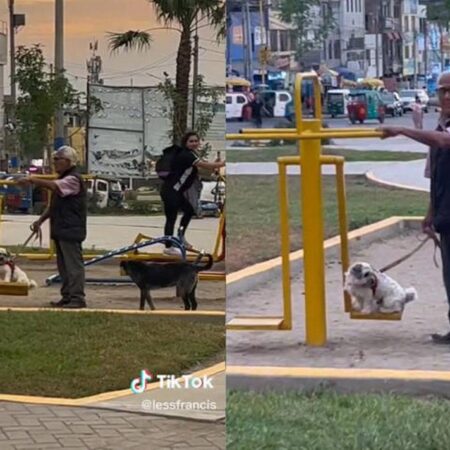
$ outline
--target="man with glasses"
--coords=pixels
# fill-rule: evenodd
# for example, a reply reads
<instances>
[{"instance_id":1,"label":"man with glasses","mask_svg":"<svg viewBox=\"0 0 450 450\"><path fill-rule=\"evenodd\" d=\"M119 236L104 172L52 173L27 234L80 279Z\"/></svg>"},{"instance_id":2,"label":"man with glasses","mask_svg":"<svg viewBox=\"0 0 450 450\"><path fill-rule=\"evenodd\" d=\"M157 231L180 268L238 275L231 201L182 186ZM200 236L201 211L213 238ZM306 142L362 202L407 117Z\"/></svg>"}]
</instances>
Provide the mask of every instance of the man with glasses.
<instances>
[{"instance_id":1,"label":"man with glasses","mask_svg":"<svg viewBox=\"0 0 450 450\"><path fill-rule=\"evenodd\" d=\"M59 177L55 180L46 180L31 176L21 179L17 182L24 185L31 184L51 190L53 195L50 205L37 221L32 224L32 229L37 231L46 220L50 218L50 226L51 238L55 241L57 264L58 270L62 280L61 294L62 298L56 302L51 302L51 306L65 308L82 308L86 307L84 288L85 284L85 273L82 252L82 243L86 237L87 205L87 198L85 185L76 168L77 160L77 152L69 146L62 146L54 154L53 159L56 173Z\"/></svg>"},{"instance_id":2,"label":"man with glasses","mask_svg":"<svg viewBox=\"0 0 450 450\"><path fill-rule=\"evenodd\" d=\"M432 235L436 232L440 234L442 262L443 266L443 278L448 302L450 307L450 132L450 73L443 73L438 80L438 97L441 109L441 115L436 130L430 131L400 127L384 127L377 129L383 133L383 139L403 135L430 147L424 176L430 178L430 201L427 214L422 223L422 229L425 234ZM443 334L432 334L433 343L450 345L450 332ZM448 316L450 322L450 308Z\"/></svg>"}]
</instances>

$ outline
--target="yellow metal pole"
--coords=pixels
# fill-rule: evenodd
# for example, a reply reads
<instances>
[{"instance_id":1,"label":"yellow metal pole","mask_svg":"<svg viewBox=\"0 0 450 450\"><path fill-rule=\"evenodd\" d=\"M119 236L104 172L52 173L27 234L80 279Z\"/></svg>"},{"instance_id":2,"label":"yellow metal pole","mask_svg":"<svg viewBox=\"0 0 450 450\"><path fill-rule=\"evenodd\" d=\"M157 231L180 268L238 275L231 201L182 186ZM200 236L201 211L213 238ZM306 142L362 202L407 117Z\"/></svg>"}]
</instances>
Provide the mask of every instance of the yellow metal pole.
<instances>
[{"instance_id":1,"label":"yellow metal pole","mask_svg":"<svg viewBox=\"0 0 450 450\"><path fill-rule=\"evenodd\" d=\"M347 218L345 186L344 165L345 164L341 163L336 165L336 182L338 206L339 224L341 251L342 275L343 283L345 279L344 273L348 270L350 258L349 257L348 228ZM344 296L345 312L351 312L352 307L350 295L344 291Z\"/></svg>"},{"instance_id":2,"label":"yellow metal pole","mask_svg":"<svg viewBox=\"0 0 450 450\"><path fill-rule=\"evenodd\" d=\"M281 250L282 264L282 276L283 298L283 321L280 329L288 330L292 330L292 309L291 288L290 265L290 237L289 220L288 197L288 188L287 179L286 166L279 158L278 162L279 174L279 191L280 213Z\"/></svg>"},{"instance_id":3,"label":"yellow metal pole","mask_svg":"<svg viewBox=\"0 0 450 450\"><path fill-rule=\"evenodd\" d=\"M301 177L301 198L303 229L304 266L305 300L306 334L306 344L313 346L321 346L326 344L326 315L325 292L324 254L323 243L324 239L321 170L320 159L321 143L319 139L302 144L300 151L302 164ZM321 122L317 121L304 122L304 130L316 131L319 127Z\"/></svg>"},{"instance_id":4,"label":"yellow metal pole","mask_svg":"<svg viewBox=\"0 0 450 450\"><path fill-rule=\"evenodd\" d=\"M312 346L323 346L326 342L326 314L325 291L324 254L323 242L324 238L323 224L321 168L320 160L321 148L321 139L315 139L300 146L300 139L298 143L301 163L301 200L303 232L304 266L305 300L306 344ZM298 134L304 133L318 133L321 127L321 116L320 87L317 75L305 74L307 75L298 74L296 78L295 91L296 126ZM315 105L315 119L302 121L302 109L301 95L302 81L306 78L312 78L314 83Z\"/></svg>"},{"instance_id":5,"label":"yellow metal pole","mask_svg":"<svg viewBox=\"0 0 450 450\"><path fill-rule=\"evenodd\" d=\"M220 214L220 219L217 233L216 240L213 253L213 257L215 261L217 260L220 255L219 254L220 247L222 244L222 251L225 244L222 237L223 231L225 224L225 209L221 215Z\"/></svg>"}]
</instances>

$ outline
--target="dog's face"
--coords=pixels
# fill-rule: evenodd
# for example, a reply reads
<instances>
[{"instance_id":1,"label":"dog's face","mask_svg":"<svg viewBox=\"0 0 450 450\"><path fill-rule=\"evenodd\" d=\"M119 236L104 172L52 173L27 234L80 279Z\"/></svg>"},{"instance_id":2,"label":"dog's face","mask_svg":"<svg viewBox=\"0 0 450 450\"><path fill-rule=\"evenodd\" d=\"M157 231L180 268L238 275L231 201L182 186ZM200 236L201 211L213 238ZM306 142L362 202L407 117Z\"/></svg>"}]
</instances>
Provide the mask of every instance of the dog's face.
<instances>
[{"instance_id":1,"label":"dog's face","mask_svg":"<svg viewBox=\"0 0 450 450\"><path fill-rule=\"evenodd\" d=\"M360 262L352 265L349 269L347 276L351 277L352 282L361 286L368 286L366 287L372 286L376 278L376 274L375 271L369 263Z\"/></svg>"},{"instance_id":2,"label":"dog's face","mask_svg":"<svg viewBox=\"0 0 450 450\"><path fill-rule=\"evenodd\" d=\"M11 254L4 248L0 248L0 265L4 265L10 261L11 259Z\"/></svg>"}]
</instances>

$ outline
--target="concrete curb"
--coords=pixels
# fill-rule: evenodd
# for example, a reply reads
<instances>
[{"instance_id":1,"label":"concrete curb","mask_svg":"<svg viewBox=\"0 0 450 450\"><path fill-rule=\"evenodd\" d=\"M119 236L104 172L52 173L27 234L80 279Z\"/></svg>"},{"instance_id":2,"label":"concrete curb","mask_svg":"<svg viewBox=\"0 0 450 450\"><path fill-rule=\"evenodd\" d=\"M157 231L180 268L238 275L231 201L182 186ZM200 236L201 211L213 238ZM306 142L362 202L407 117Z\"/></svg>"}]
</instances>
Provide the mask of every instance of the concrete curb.
<instances>
[{"instance_id":1,"label":"concrete curb","mask_svg":"<svg viewBox=\"0 0 450 450\"><path fill-rule=\"evenodd\" d=\"M450 372L365 369L306 368L280 367L254 367L227 366L227 389L280 392L295 391L312 391L320 389L331 389L342 394L361 393L384 393L410 395L434 395L445 398L450 398Z\"/></svg>"},{"instance_id":2,"label":"concrete curb","mask_svg":"<svg viewBox=\"0 0 450 450\"><path fill-rule=\"evenodd\" d=\"M388 187L404 189L411 190L419 192L424 192L429 193L429 190L413 186L402 184L389 182L376 177L372 171L368 171L365 175L366 178L373 183L382 187Z\"/></svg>"},{"instance_id":3,"label":"concrete curb","mask_svg":"<svg viewBox=\"0 0 450 450\"><path fill-rule=\"evenodd\" d=\"M275 277L281 277L281 256L267 261L262 262L227 275L226 281L227 297L232 297L246 291L251 290ZM421 217L394 217L396 216L368 225L348 233L349 242L353 249L367 246L374 241L391 237L405 228L419 229ZM338 257L340 249L340 239L338 235L325 241L324 246L327 257ZM290 254L291 265L291 271L294 273L301 269L303 262L303 250L301 249Z\"/></svg>"}]
</instances>

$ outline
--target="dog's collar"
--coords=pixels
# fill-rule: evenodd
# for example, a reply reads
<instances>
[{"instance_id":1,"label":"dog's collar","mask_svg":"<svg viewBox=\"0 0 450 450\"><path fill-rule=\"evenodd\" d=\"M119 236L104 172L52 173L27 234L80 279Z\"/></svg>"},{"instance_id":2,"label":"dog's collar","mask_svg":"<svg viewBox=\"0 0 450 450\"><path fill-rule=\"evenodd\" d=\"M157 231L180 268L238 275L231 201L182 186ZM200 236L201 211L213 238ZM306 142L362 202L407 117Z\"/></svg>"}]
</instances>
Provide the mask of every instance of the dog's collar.
<instances>
[{"instance_id":1,"label":"dog's collar","mask_svg":"<svg viewBox=\"0 0 450 450\"><path fill-rule=\"evenodd\" d=\"M14 261L10 260L5 263L5 265L9 266L11 270L11 278L13 277L15 269L15 265Z\"/></svg>"}]
</instances>

